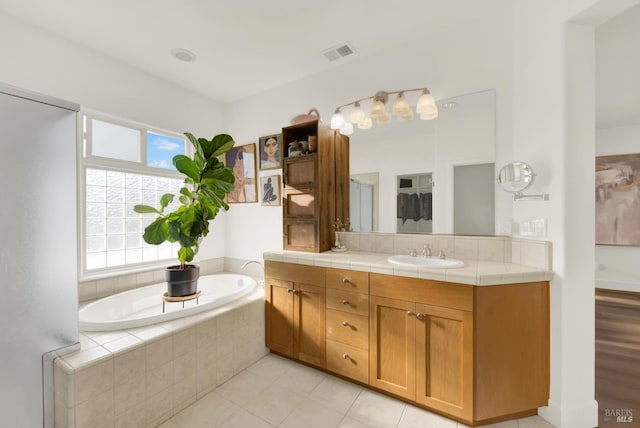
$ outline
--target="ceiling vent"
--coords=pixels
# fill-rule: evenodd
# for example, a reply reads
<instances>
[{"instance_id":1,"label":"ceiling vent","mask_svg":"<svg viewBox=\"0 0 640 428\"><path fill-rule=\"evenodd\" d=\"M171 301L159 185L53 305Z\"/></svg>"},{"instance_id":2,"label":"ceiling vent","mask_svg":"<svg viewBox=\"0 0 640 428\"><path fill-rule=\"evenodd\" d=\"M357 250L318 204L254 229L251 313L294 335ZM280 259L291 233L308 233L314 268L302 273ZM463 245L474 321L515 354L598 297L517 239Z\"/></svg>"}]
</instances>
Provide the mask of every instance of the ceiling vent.
<instances>
[{"instance_id":1,"label":"ceiling vent","mask_svg":"<svg viewBox=\"0 0 640 428\"><path fill-rule=\"evenodd\" d=\"M353 54L356 52L352 45L348 42L346 42L335 46L322 52L325 57L330 61L334 61L339 59Z\"/></svg>"}]
</instances>

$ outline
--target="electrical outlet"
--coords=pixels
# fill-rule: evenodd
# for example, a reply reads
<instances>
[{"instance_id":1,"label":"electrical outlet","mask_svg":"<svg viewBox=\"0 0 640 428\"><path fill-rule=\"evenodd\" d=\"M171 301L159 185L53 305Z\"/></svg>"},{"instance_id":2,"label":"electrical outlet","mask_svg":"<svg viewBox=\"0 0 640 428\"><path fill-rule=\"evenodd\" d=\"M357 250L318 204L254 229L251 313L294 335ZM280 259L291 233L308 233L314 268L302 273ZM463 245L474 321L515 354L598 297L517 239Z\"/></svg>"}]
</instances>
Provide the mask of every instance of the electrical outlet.
<instances>
[{"instance_id":1,"label":"electrical outlet","mask_svg":"<svg viewBox=\"0 0 640 428\"><path fill-rule=\"evenodd\" d=\"M518 228L517 234L521 236L525 236L545 238L547 235L547 218L539 218L537 219L522 219L517 222Z\"/></svg>"}]
</instances>

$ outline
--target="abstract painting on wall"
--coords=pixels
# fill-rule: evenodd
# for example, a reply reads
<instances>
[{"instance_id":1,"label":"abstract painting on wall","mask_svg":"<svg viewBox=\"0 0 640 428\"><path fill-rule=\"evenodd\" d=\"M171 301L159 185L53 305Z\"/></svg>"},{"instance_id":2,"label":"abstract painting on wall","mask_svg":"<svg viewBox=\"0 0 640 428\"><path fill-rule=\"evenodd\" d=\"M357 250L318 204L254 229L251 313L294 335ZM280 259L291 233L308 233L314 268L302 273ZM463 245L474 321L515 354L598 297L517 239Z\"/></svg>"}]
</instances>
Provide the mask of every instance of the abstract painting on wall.
<instances>
[{"instance_id":1,"label":"abstract painting on wall","mask_svg":"<svg viewBox=\"0 0 640 428\"><path fill-rule=\"evenodd\" d=\"M596 157L595 191L596 203L596 244L605 245L640 246L640 154L622 154L620 155L602 156Z\"/></svg>"}]
</instances>

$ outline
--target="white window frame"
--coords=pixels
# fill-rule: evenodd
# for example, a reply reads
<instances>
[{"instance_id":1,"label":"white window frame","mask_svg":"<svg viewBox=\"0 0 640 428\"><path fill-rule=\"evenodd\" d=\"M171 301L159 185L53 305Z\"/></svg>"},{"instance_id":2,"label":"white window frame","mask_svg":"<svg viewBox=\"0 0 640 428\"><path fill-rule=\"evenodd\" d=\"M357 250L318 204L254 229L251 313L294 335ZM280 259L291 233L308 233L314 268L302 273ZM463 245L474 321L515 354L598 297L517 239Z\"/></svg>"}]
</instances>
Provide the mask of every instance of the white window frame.
<instances>
[{"instance_id":1,"label":"white window frame","mask_svg":"<svg viewBox=\"0 0 640 428\"><path fill-rule=\"evenodd\" d=\"M184 140L185 144L185 154L192 157L193 149L187 138L182 134L175 132L87 109L81 109L79 113L78 128L78 166L77 170L78 182L78 220L79 276L80 280L98 279L125 274L138 273L148 271L167 266L173 259L177 260L177 253L170 258L149 262L130 263L117 266L87 270L86 266L87 224L87 212L86 173L87 169L95 168L130 173L183 180L184 176L178 172L166 169L147 166L147 132L159 134ZM121 160L96 156L91 156L91 119L94 119L140 131L140 162Z\"/></svg>"}]
</instances>

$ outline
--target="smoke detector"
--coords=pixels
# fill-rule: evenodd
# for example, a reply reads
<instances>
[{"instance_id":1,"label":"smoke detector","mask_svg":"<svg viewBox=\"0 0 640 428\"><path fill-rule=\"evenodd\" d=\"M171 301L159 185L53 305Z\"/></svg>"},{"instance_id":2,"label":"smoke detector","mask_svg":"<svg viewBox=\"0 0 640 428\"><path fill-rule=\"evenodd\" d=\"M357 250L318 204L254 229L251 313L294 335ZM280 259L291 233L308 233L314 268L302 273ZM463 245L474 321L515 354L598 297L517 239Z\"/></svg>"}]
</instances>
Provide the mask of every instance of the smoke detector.
<instances>
[{"instance_id":1,"label":"smoke detector","mask_svg":"<svg viewBox=\"0 0 640 428\"><path fill-rule=\"evenodd\" d=\"M330 48L321 53L330 61L334 61L353 54L357 52L356 51L353 46L349 42L345 42Z\"/></svg>"}]
</instances>

